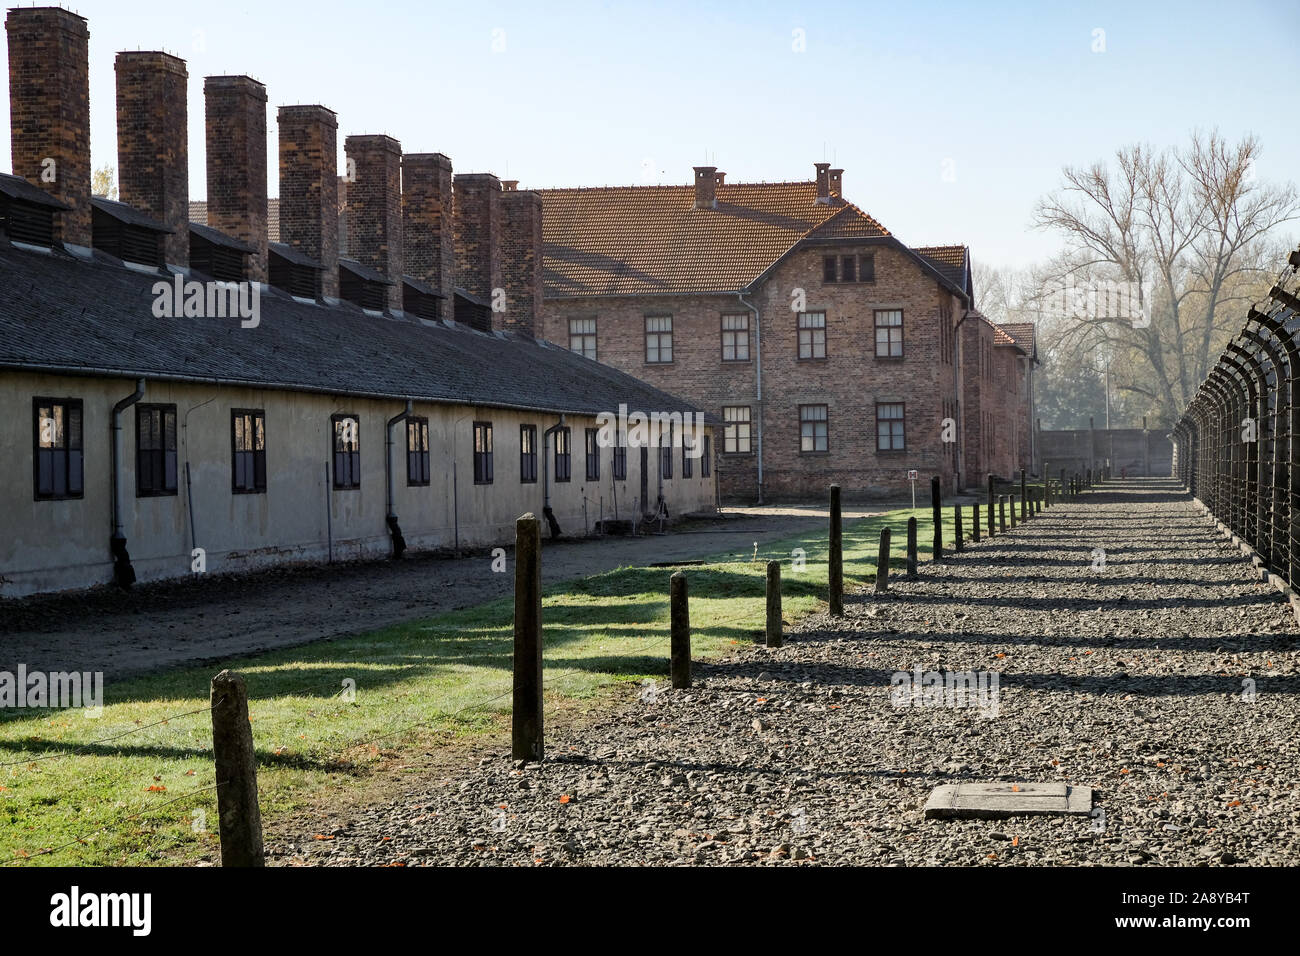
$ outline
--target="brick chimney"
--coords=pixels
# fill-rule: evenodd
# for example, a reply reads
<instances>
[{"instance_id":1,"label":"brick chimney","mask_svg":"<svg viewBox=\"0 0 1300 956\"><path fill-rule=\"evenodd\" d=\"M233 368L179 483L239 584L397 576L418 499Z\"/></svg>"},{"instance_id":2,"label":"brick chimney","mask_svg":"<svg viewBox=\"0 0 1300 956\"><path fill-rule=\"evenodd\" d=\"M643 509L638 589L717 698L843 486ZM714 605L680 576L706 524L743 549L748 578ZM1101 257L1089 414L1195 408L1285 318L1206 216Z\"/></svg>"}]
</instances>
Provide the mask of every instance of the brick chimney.
<instances>
[{"instance_id":1,"label":"brick chimney","mask_svg":"<svg viewBox=\"0 0 1300 956\"><path fill-rule=\"evenodd\" d=\"M720 171L715 174L715 186L721 186L725 184L725 180L726 172Z\"/></svg>"},{"instance_id":2,"label":"brick chimney","mask_svg":"<svg viewBox=\"0 0 1300 956\"><path fill-rule=\"evenodd\" d=\"M337 117L333 111L319 105L280 106L277 116L279 147L280 241L320 263L320 296L333 299L339 296L338 269L339 247L339 196L337 168Z\"/></svg>"},{"instance_id":3,"label":"brick chimney","mask_svg":"<svg viewBox=\"0 0 1300 956\"><path fill-rule=\"evenodd\" d=\"M695 177L695 196L694 209L716 209L717 168L709 166L693 166Z\"/></svg>"},{"instance_id":4,"label":"brick chimney","mask_svg":"<svg viewBox=\"0 0 1300 956\"><path fill-rule=\"evenodd\" d=\"M403 221L401 187L402 156L400 143L389 135L351 135L345 139L345 152L349 162L346 215L349 257L383 275L392 284L386 289L387 307L392 310L402 310L403 242Z\"/></svg>"},{"instance_id":5,"label":"brick chimney","mask_svg":"<svg viewBox=\"0 0 1300 956\"><path fill-rule=\"evenodd\" d=\"M828 174L829 176L829 193L832 198L843 198L842 185L843 169L830 169Z\"/></svg>"},{"instance_id":6,"label":"brick chimney","mask_svg":"<svg viewBox=\"0 0 1300 956\"><path fill-rule=\"evenodd\" d=\"M830 204L830 163L822 163L815 163L816 175L816 195L815 202L819 204Z\"/></svg>"},{"instance_id":7,"label":"brick chimney","mask_svg":"<svg viewBox=\"0 0 1300 956\"><path fill-rule=\"evenodd\" d=\"M510 190L502 194L503 218L501 268L507 308L504 313L492 313L493 329L503 329L537 337L542 323L542 200L538 192Z\"/></svg>"},{"instance_id":8,"label":"brick chimney","mask_svg":"<svg viewBox=\"0 0 1300 956\"><path fill-rule=\"evenodd\" d=\"M255 251L249 258L248 279L266 284L268 277L267 242L267 169L266 90L264 85L249 76L208 76L204 83L205 103L207 197L208 225L253 246Z\"/></svg>"},{"instance_id":9,"label":"brick chimney","mask_svg":"<svg viewBox=\"0 0 1300 956\"><path fill-rule=\"evenodd\" d=\"M188 75L184 60L162 52L119 52L115 60L119 199L163 223L172 231L163 239L165 263L185 267L189 261L189 188L187 91Z\"/></svg>"},{"instance_id":10,"label":"brick chimney","mask_svg":"<svg viewBox=\"0 0 1300 956\"><path fill-rule=\"evenodd\" d=\"M8 38L12 171L72 208L54 216L54 241L84 247L91 247L91 171L89 125L88 30L86 19L58 7L10 8L5 24Z\"/></svg>"},{"instance_id":11,"label":"brick chimney","mask_svg":"<svg viewBox=\"0 0 1300 956\"><path fill-rule=\"evenodd\" d=\"M457 282L469 293L490 301L494 289L502 287L500 248L502 224L502 194L500 181L494 174L459 174L454 177L456 274Z\"/></svg>"},{"instance_id":12,"label":"brick chimney","mask_svg":"<svg viewBox=\"0 0 1300 956\"><path fill-rule=\"evenodd\" d=\"M453 169L451 159L440 153L419 153L402 156L402 221L406 273L430 285L445 296L444 304L445 314L450 315L453 302L456 259L455 230L453 206Z\"/></svg>"}]
</instances>

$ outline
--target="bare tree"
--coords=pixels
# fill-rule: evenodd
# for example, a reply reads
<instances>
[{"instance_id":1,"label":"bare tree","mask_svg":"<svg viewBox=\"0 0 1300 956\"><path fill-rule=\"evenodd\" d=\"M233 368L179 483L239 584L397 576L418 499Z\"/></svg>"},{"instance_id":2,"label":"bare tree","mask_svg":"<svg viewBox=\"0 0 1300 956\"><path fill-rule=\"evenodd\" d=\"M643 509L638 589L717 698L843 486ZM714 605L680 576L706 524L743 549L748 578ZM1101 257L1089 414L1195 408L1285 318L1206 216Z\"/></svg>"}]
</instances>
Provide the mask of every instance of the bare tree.
<instances>
[{"instance_id":1,"label":"bare tree","mask_svg":"<svg viewBox=\"0 0 1300 956\"><path fill-rule=\"evenodd\" d=\"M1252 135L1232 145L1216 132L1194 132L1185 147L1157 152L1141 144L1118 150L1113 166L1098 161L1085 168L1065 167L1062 185L1036 205L1034 226L1063 234L1066 249L1039 274L1045 289L1065 279L1083 288L1111 282L1136 291L1136 309L1128 315L1093 309L1075 315L1060 337L1061 348L1081 354L1103 350L1117 378L1116 388L1145 398L1158 418L1168 422L1176 418L1201 382L1218 350L1240 323L1246 304L1261 295L1282 258L1277 228L1300 216L1295 184L1259 184L1252 174L1261 146Z\"/></svg>"}]
</instances>

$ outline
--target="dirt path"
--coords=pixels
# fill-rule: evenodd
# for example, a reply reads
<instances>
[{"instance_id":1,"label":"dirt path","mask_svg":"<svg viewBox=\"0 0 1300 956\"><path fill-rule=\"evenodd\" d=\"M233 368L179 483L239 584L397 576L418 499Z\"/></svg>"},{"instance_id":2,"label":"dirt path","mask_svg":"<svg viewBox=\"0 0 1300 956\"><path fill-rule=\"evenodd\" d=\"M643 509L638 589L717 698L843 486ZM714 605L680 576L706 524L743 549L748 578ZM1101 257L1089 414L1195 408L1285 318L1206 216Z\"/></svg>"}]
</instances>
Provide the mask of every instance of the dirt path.
<instances>
[{"instance_id":1,"label":"dirt path","mask_svg":"<svg viewBox=\"0 0 1300 956\"><path fill-rule=\"evenodd\" d=\"M918 582L895 581L888 595L852 594L844 618L814 617L791 629L783 649L747 649L713 665L697 665L694 687L637 694L607 717L579 726L549 722L546 763L514 766L501 749L413 786L404 800L358 813L328 834L273 841L269 849L282 862L332 865L773 864L789 861L829 864L1289 865L1300 851L1297 629L1291 610L1169 482L1138 479L1085 495L924 572ZM935 785L963 782L1060 782L1096 788L1095 817L926 821L921 809ZM890 682L918 667L929 672L969 671L1000 676L995 706L898 706Z\"/></svg>"},{"instance_id":2,"label":"dirt path","mask_svg":"<svg viewBox=\"0 0 1300 956\"><path fill-rule=\"evenodd\" d=\"M108 681L133 674L187 664L215 662L260 651L370 630L473 605L509 594L514 579L510 573L492 573L490 553L482 551L460 559L417 553L400 562L380 561L272 570L257 574L217 576L139 586L129 593L103 588L52 597L0 602L0 670L14 670L20 662L32 670L103 671ZM686 522L665 536L566 539L544 546L543 575L547 583L580 577L628 565L690 560L721 552L749 555L754 546L825 525L824 507L727 510L721 518ZM846 518L873 512L845 509Z\"/></svg>"}]
</instances>

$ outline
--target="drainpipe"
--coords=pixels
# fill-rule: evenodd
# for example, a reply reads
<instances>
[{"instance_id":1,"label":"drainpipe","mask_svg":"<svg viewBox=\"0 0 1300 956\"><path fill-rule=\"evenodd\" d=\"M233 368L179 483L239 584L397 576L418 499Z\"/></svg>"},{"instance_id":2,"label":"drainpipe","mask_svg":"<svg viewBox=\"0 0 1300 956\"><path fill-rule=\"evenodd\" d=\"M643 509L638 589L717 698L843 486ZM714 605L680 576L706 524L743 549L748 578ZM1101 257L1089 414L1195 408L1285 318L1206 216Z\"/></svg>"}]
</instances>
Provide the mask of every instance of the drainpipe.
<instances>
[{"instance_id":1,"label":"drainpipe","mask_svg":"<svg viewBox=\"0 0 1300 956\"><path fill-rule=\"evenodd\" d=\"M392 538L393 558L400 558L406 549L406 544L400 529L394 505L395 495L395 470L392 463L393 437L393 429L411 415L413 408L412 401L408 399L402 412L388 420L385 436L386 494L386 521Z\"/></svg>"},{"instance_id":2,"label":"drainpipe","mask_svg":"<svg viewBox=\"0 0 1300 956\"><path fill-rule=\"evenodd\" d=\"M113 531L110 543L110 549L114 563L113 578L115 584L123 588L129 588L137 579L127 551L124 530L125 490L121 470L125 454L121 418L123 411L141 400L145 391L145 379L139 378L133 393L117 402L112 409L112 517Z\"/></svg>"},{"instance_id":3,"label":"drainpipe","mask_svg":"<svg viewBox=\"0 0 1300 956\"><path fill-rule=\"evenodd\" d=\"M550 505L549 474L549 465L551 458L550 443L552 435L565 427L566 417L562 414L556 424L545 430L543 434L543 446L542 450L543 464L543 479L544 501L543 514L548 524L552 539L557 538L561 535L561 530Z\"/></svg>"},{"instance_id":4,"label":"drainpipe","mask_svg":"<svg viewBox=\"0 0 1300 956\"><path fill-rule=\"evenodd\" d=\"M761 505L764 501L763 446L763 425L764 411L762 387L761 324L761 317L758 308L744 299L745 291L737 293L739 303L754 313L755 343L756 394L756 403L758 407L758 418L755 438L756 442L757 477L758 491L757 503Z\"/></svg>"}]
</instances>

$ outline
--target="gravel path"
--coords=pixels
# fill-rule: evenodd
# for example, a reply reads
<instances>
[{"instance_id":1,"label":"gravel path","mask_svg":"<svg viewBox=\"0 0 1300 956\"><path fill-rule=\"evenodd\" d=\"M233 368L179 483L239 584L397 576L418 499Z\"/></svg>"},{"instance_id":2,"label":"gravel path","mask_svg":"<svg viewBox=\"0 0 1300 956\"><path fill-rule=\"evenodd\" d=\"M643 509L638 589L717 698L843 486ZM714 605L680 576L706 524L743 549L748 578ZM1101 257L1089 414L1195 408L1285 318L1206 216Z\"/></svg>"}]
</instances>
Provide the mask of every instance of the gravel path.
<instances>
[{"instance_id":1,"label":"gravel path","mask_svg":"<svg viewBox=\"0 0 1300 956\"><path fill-rule=\"evenodd\" d=\"M1130 480L1052 508L1015 531L975 546L937 567L925 565L919 582L894 581L889 596L853 593L841 620L815 615L788 629L783 649L745 648L726 660L696 665L694 688L634 693L615 712L579 728L550 725L546 763L515 767L501 750L472 760L452 777L424 780L401 802L370 810L324 833L268 846L278 862L324 865L955 864L1286 865L1300 853L1300 804L1296 802L1300 715L1293 614L1276 593L1252 578L1248 564L1169 481ZM1096 817L925 821L921 809L934 786L961 781L1063 782L1097 788ZM999 672L998 709L893 706L890 675L919 666L924 670ZM1243 699L1244 680L1255 680L1255 698Z\"/></svg>"}]
</instances>

